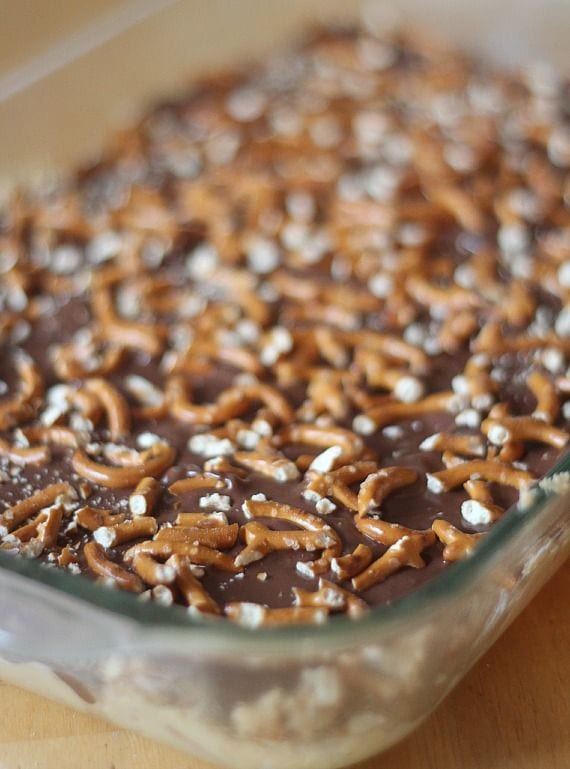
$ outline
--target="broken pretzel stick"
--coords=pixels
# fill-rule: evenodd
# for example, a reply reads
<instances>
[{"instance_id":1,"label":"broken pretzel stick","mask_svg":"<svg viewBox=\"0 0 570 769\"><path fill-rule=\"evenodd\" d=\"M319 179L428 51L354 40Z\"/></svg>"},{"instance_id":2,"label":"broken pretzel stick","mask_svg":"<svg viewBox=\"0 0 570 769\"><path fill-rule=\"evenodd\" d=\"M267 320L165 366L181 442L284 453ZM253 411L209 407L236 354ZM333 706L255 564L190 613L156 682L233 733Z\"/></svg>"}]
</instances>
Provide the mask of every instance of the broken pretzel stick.
<instances>
[{"instance_id":1,"label":"broken pretzel stick","mask_svg":"<svg viewBox=\"0 0 570 769\"><path fill-rule=\"evenodd\" d=\"M99 544L106 549L140 538L152 536L156 533L158 526L156 519L150 517L142 516L134 519L110 526L103 526L95 530L93 534L94 540Z\"/></svg>"},{"instance_id":2,"label":"broken pretzel stick","mask_svg":"<svg viewBox=\"0 0 570 769\"><path fill-rule=\"evenodd\" d=\"M281 455L274 452L247 451L239 451L234 453L234 459L238 464L242 465L252 471L273 479L278 482L283 483L292 480L296 480L300 474L298 469L294 462Z\"/></svg>"},{"instance_id":3,"label":"broken pretzel stick","mask_svg":"<svg viewBox=\"0 0 570 769\"><path fill-rule=\"evenodd\" d=\"M104 579L116 584L118 587L131 592L140 593L144 588L142 580L137 576L129 572L107 558L103 549L97 542L91 541L86 544L83 550L88 567L91 571Z\"/></svg>"},{"instance_id":4,"label":"broken pretzel stick","mask_svg":"<svg viewBox=\"0 0 570 769\"><path fill-rule=\"evenodd\" d=\"M199 612L209 614L220 614L221 610L218 605L205 589L202 584L192 573L190 559L186 556L175 554L168 559L166 566L172 567L176 575L175 579L176 585L184 597L189 607Z\"/></svg>"},{"instance_id":5,"label":"broken pretzel stick","mask_svg":"<svg viewBox=\"0 0 570 769\"><path fill-rule=\"evenodd\" d=\"M200 474L188 478L184 478L174 482L168 488L169 492L176 496L180 496L186 493L197 490L208 489L220 490L225 488L227 483L224 479L214 475Z\"/></svg>"},{"instance_id":6,"label":"broken pretzel stick","mask_svg":"<svg viewBox=\"0 0 570 769\"><path fill-rule=\"evenodd\" d=\"M149 540L132 546L124 555L125 562L131 561L137 553L145 553L160 559L165 559L176 554L188 556L193 564L204 566L213 566L223 571L234 573L241 570L235 567L233 557L227 554L203 545L195 545L189 542L183 541Z\"/></svg>"},{"instance_id":7,"label":"broken pretzel stick","mask_svg":"<svg viewBox=\"0 0 570 769\"><path fill-rule=\"evenodd\" d=\"M352 579L353 588L360 592L364 591L386 579L391 575L404 567L421 568L425 567L425 562L421 556L422 551L435 542L435 532L429 531L425 533L416 534L405 536L389 547L387 551L361 573Z\"/></svg>"},{"instance_id":8,"label":"broken pretzel stick","mask_svg":"<svg viewBox=\"0 0 570 769\"><path fill-rule=\"evenodd\" d=\"M335 545L339 538L327 527L316 531L296 530L272 530L258 522L249 522L242 527L241 535L245 538L246 546L236 557L234 562L237 567L242 567L263 558L271 552L287 550L303 550L311 552L320 549L325 549Z\"/></svg>"},{"instance_id":9,"label":"broken pretzel stick","mask_svg":"<svg viewBox=\"0 0 570 769\"><path fill-rule=\"evenodd\" d=\"M488 418L481 424L481 430L488 438L490 442L498 446L503 446L508 443L516 443L530 441L544 443L559 449L563 448L567 443L570 437L568 433L561 429L549 424L541 419L525 416L512 417L503 415L500 419Z\"/></svg>"},{"instance_id":10,"label":"broken pretzel stick","mask_svg":"<svg viewBox=\"0 0 570 769\"><path fill-rule=\"evenodd\" d=\"M163 564L157 561L150 555L141 552L135 555L132 561L133 568L139 576L146 584L154 586L159 585L169 585L173 583L176 577L176 570L169 564Z\"/></svg>"},{"instance_id":11,"label":"broken pretzel stick","mask_svg":"<svg viewBox=\"0 0 570 769\"><path fill-rule=\"evenodd\" d=\"M341 580L347 580L364 570L371 562L373 557L372 550L366 545L359 543L352 553L351 553L331 559L331 569L337 576Z\"/></svg>"},{"instance_id":12,"label":"broken pretzel stick","mask_svg":"<svg viewBox=\"0 0 570 769\"><path fill-rule=\"evenodd\" d=\"M274 626L294 624L323 624L328 616L328 609L312 607L289 607L272 609L262 605L251 602L228 602L223 609L229 619L251 629L267 626Z\"/></svg>"},{"instance_id":13,"label":"broken pretzel stick","mask_svg":"<svg viewBox=\"0 0 570 769\"><path fill-rule=\"evenodd\" d=\"M148 476L141 479L134 490L129 497L129 508L133 516L141 516L150 515L157 503L162 493L162 486L153 476Z\"/></svg>"},{"instance_id":14,"label":"broken pretzel stick","mask_svg":"<svg viewBox=\"0 0 570 769\"><path fill-rule=\"evenodd\" d=\"M155 541L176 543L180 542L195 545L201 545L216 549L227 549L233 547L237 539L238 533L238 523L232 524L224 524L216 526L186 526L164 527L156 534Z\"/></svg>"},{"instance_id":15,"label":"broken pretzel stick","mask_svg":"<svg viewBox=\"0 0 570 769\"><path fill-rule=\"evenodd\" d=\"M459 530L446 520L442 519L435 519L432 524L432 528L438 538L445 546L443 552L443 559L450 562L463 559L471 554L476 546L485 535L483 534L468 534Z\"/></svg>"},{"instance_id":16,"label":"broken pretzel stick","mask_svg":"<svg viewBox=\"0 0 570 769\"><path fill-rule=\"evenodd\" d=\"M75 493L73 489L69 483L63 482L61 483L51 484L6 509L0 516L0 536L10 532L32 516L49 507L55 503L59 497L69 497Z\"/></svg>"},{"instance_id":17,"label":"broken pretzel stick","mask_svg":"<svg viewBox=\"0 0 570 769\"><path fill-rule=\"evenodd\" d=\"M556 421L560 408L560 403L555 386L551 379L543 373L538 371L534 371L527 377L527 384L537 402L535 409L532 415L533 418L544 421L551 424Z\"/></svg>"},{"instance_id":18,"label":"broken pretzel stick","mask_svg":"<svg viewBox=\"0 0 570 769\"><path fill-rule=\"evenodd\" d=\"M397 490L415 483L418 477L418 473L414 468L396 467L387 467L369 475L361 484L358 494L358 513L360 517L367 515L371 510L376 510L382 503L388 495Z\"/></svg>"},{"instance_id":19,"label":"broken pretzel stick","mask_svg":"<svg viewBox=\"0 0 570 769\"><path fill-rule=\"evenodd\" d=\"M346 611L347 616L354 617L360 616L368 610L368 605L362 600L349 591L338 586L320 577L317 591L309 591L296 587L292 587L294 606L301 607L323 608L327 609L331 612L338 611Z\"/></svg>"},{"instance_id":20,"label":"broken pretzel stick","mask_svg":"<svg viewBox=\"0 0 570 769\"><path fill-rule=\"evenodd\" d=\"M50 450L44 445L22 448L11 445L6 440L0 439L0 457L6 458L13 464L20 466L26 466L30 464L46 464L50 458Z\"/></svg>"},{"instance_id":21,"label":"broken pretzel stick","mask_svg":"<svg viewBox=\"0 0 570 769\"><path fill-rule=\"evenodd\" d=\"M140 463L119 467L115 467L101 464L89 458L87 454L81 449L76 450L71 459L72 467L78 475L107 488L120 489L134 487L145 477L159 475L173 463L176 451L165 443L158 443L140 454Z\"/></svg>"},{"instance_id":22,"label":"broken pretzel stick","mask_svg":"<svg viewBox=\"0 0 570 769\"><path fill-rule=\"evenodd\" d=\"M85 380L83 387L98 398L106 414L110 436L113 441L119 441L129 434L131 421L129 405L126 400L122 395L114 386L104 379L100 378L94 378Z\"/></svg>"},{"instance_id":23,"label":"broken pretzel stick","mask_svg":"<svg viewBox=\"0 0 570 769\"><path fill-rule=\"evenodd\" d=\"M469 480L482 480L510 486L519 489L525 488L535 480L534 476L528 472L514 468L509 465L496 460L474 460L459 464L442 471L426 475L428 490L433 493L440 494L462 485Z\"/></svg>"},{"instance_id":24,"label":"broken pretzel stick","mask_svg":"<svg viewBox=\"0 0 570 769\"><path fill-rule=\"evenodd\" d=\"M419 446L420 450L425 451L448 451L462 456L473 457L485 457L485 444L482 438L477 435L463 435L438 432L426 437Z\"/></svg>"}]
</instances>

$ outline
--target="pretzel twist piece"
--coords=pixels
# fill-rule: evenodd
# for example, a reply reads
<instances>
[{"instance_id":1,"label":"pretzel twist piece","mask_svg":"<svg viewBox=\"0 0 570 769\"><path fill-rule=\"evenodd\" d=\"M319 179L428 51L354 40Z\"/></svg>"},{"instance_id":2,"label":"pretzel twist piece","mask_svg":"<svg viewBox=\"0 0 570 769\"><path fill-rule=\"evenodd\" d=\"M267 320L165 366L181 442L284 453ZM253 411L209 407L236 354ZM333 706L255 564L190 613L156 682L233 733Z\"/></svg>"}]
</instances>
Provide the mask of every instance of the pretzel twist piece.
<instances>
[{"instance_id":1,"label":"pretzel twist piece","mask_svg":"<svg viewBox=\"0 0 570 769\"><path fill-rule=\"evenodd\" d=\"M366 515L372 510L381 506L386 497L395 491L415 483L418 477L418 473L414 468L398 467L383 468L371 474L362 482L358 495L358 514L361 518Z\"/></svg>"},{"instance_id":2,"label":"pretzel twist piece","mask_svg":"<svg viewBox=\"0 0 570 769\"><path fill-rule=\"evenodd\" d=\"M483 534L468 534L459 530L446 520L442 519L435 519L432 524L432 528L438 538L445 546L443 552L443 559L450 562L460 560L469 556L477 545L485 535Z\"/></svg>"}]
</instances>

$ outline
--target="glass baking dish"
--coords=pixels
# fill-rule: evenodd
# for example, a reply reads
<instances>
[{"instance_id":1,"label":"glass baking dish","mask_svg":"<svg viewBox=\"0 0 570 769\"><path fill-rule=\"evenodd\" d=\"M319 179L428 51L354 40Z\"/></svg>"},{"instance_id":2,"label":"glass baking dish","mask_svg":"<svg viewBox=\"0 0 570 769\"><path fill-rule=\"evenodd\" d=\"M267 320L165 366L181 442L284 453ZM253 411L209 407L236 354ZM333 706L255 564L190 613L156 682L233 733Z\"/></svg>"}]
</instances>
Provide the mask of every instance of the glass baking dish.
<instances>
[{"instance_id":1,"label":"glass baking dish","mask_svg":"<svg viewBox=\"0 0 570 769\"><path fill-rule=\"evenodd\" d=\"M323 627L294 626L256 631L218 622L197 622L183 610L142 603L129 594L108 590L89 581L0 553L0 677L161 740L196 755L234 768L333 769L368 757L396 742L427 716L534 595L570 552L570 458L565 458L552 472L556 480L538 489L531 505L510 509L468 560L460 562L414 593L355 622L338 616ZM76 159L88 146L95 147L107 127L150 95L180 84L190 73L268 48L313 17L356 7L357 3L323 2L190 2L132 2L118 6L31 62L0 77L0 141L4 149L0 177L9 180ZM483 49L493 49L502 21L512 23L515 4L521 39L500 50L514 61L531 28L535 54L543 44L554 55L568 25L561 3L503 3L489 22L487 4L424 3L420 0L399 3L413 20L436 8L446 33Z\"/></svg>"}]
</instances>

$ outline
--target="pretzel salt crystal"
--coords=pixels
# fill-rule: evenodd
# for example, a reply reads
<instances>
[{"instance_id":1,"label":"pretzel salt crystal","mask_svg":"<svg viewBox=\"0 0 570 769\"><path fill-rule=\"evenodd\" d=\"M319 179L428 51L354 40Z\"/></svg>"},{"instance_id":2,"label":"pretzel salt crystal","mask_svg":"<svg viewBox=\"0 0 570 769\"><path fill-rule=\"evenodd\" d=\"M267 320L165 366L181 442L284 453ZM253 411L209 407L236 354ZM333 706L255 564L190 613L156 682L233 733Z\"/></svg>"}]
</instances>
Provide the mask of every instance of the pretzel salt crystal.
<instances>
[{"instance_id":1,"label":"pretzel salt crystal","mask_svg":"<svg viewBox=\"0 0 570 769\"><path fill-rule=\"evenodd\" d=\"M191 560L186 556L175 554L167 561L166 566L174 569L176 585L180 591L189 607L199 612L209 614L220 614L221 610L215 600L211 597L202 584L193 574L191 568Z\"/></svg>"},{"instance_id":2,"label":"pretzel salt crystal","mask_svg":"<svg viewBox=\"0 0 570 769\"><path fill-rule=\"evenodd\" d=\"M424 439L418 448L423 451L448 451L462 456L475 457L485 457L485 445L480 436L474 435L463 435L439 432L431 435Z\"/></svg>"},{"instance_id":3,"label":"pretzel salt crystal","mask_svg":"<svg viewBox=\"0 0 570 769\"><path fill-rule=\"evenodd\" d=\"M418 473L415 469L396 466L383 468L371 474L361 483L358 495L358 513L360 517L367 515L370 511L379 508L387 496L398 489L414 484L418 477Z\"/></svg>"},{"instance_id":4,"label":"pretzel salt crystal","mask_svg":"<svg viewBox=\"0 0 570 769\"><path fill-rule=\"evenodd\" d=\"M433 493L440 494L462 485L469 480L478 479L510 486L519 489L525 488L535 480L532 474L496 460L474 460L465 462L442 471L427 474L427 488Z\"/></svg>"},{"instance_id":5,"label":"pretzel salt crystal","mask_svg":"<svg viewBox=\"0 0 570 769\"><path fill-rule=\"evenodd\" d=\"M229 619L251 629L255 629L264 626L275 626L301 623L306 624L322 624L326 621L328 614L328 609L312 607L289 607L272 609L262 605L251 602L227 602L224 608L224 612Z\"/></svg>"},{"instance_id":6,"label":"pretzel salt crystal","mask_svg":"<svg viewBox=\"0 0 570 769\"><path fill-rule=\"evenodd\" d=\"M303 607L323 608L332 612L345 610L347 615L354 618L363 614L368 610L368 605L362 600L349 591L344 589L333 583L320 577L317 591L308 591L304 589L296 587L292 587L294 606Z\"/></svg>"},{"instance_id":7,"label":"pretzel salt crystal","mask_svg":"<svg viewBox=\"0 0 570 769\"><path fill-rule=\"evenodd\" d=\"M543 373L538 371L532 371L527 378L527 384L537 402L535 409L532 415L535 419L539 419L551 423L555 422L558 416L560 408L560 404L555 385L553 381Z\"/></svg>"},{"instance_id":8,"label":"pretzel salt crystal","mask_svg":"<svg viewBox=\"0 0 570 769\"><path fill-rule=\"evenodd\" d=\"M140 578L124 569L117 564L107 558L103 549L96 541L90 541L84 546L83 551L89 569L94 573L114 583L119 587L130 592L140 593L144 588L144 584Z\"/></svg>"},{"instance_id":9,"label":"pretzel salt crystal","mask_svg":"<svg viewBox=\"0 0 570 769\"><path fill-rule=\"evenodd\" d=\"M148 585L156 586L161 584L168 585L172 584L176 577L176 570L169 564L163 564L157 561L150 555L141 552L136 554L132 561L133 568L142 580Z\"/></svg>"},{"instance_id":10,"label":"pretzel salt crystal","mask_svg":"<svg viewBox=\"0 0 570 769\"><path fill-rule=\"evenodd\" d=\"M568 442L570 436L567 432L548 423L541 419L525 416L504 416L498 419L490 418L483 421L480 429L488 438L491 443L500 446L510 443L516 443L528 441L534 441L547 444L559 449L563 448Z\"/></svg>"},{"instance_id":11,"label":"pretzel salt crystal","mask_svg":"<svg viewBox=\"0 0 570 769\"><path fill-rule=\"evenodd\" d=\"M227 549L233 547L237 539L238 533L238 523L232 524L164 527L155 535L155 541L159 542L180 543L185 543L195 545L201 545L216 549Z\"/></svg>"},{"instance_id":12,"label":"pretzel salt crystal","mask_svg":"<svg viewBox=\"0 0 570 769\"><path fill-rule=\"evenodd\" d=\"M122 439L129 434L131 422L130 414L130 410L127 402L120 392L106 380L101 378L93 378L85 380L84 385L85 389L97 397L106 413L110 435L113 441L117 441Z\"/></svg>"},{"instance_id":13,"label":"pretzel salt crystal","mask_svg":"<svg viewBox=\"0 0 570 769\"><path fill-rule=\"evenodd\" d=\"M128 564L139 553L144 553L160 559L166 559L173 555L183 555L188 557L193 564L204 566L213 566L223 571L235 573L241 570L234 566L234 560L232 556L204 545L197 545L187 541L167 541L163 539L159 540L154 539L135 544L124 553L124 559Z\"/></svg>"},{"instance_id":14,"label":"pretzel salt crystal","mask_svg":"<svg viewBox=\"0 0 570 769\"><path fill-rule=\"evenodd\" d=\"M145 516L142 516L110 526L103 526L95 530L93 534L94 540L99 544L106 549L143 537L149 537L155 534L158 528L156 519Z\"/></svg>"},{"instance_id":15,"label":"pretzel salt crystal","mask_svg":"<svg viewBox=\"0 0 570 769\"><path fill-rule=\"evenodd\" d=\"M0 516L0 532L8 533L32 516L40 511L53 505L60 496L66 497L75 492L68 482L62 482L49 485L37 491L30 496L18 502L4 511Z\"/></svg>"},{"instance_id":16,"label":"pretzel salt crystal","mask_svg":"<svg viewBox=\"0 0 570 769\"><path fill-rule=\"evenodd\" d=\"M485 535L483 534L468 534L459 530L446 520L442 519L435 519L432 524L432 528L438 538L445 546L443 552L443 559L450 562L463 559L471 554L476 546Z\"/></svg>"},{"instance_id":17,"label":"pretzel salt crystal","mask_svg":"<svg viewBox=\"0 0 570 769\"><path fill-rule=\"evenodd\" d=\"M150 476L146 476L140 480L135 489L130 495L128 504L130 511L133 516L142 516L151 514L159 499L162 492L162 486L156 479Z\"/></svg>"},{"instance_id":18,"label":"pretzel salt crystal","mask_svg":"<svg viewBox=\"0 0 570 769\"><path fill-rule=\"evenodd\" d=\"M31 464L42 465L47 463L50 458L50 452L47 446L43 445L24 448L20 448L9 444L6 440L0 439L0 457L6 458L12 463L19 466L25 466Z\"/></svg>"},{"instance_id":19,"label":"pretzel salt crystal","mask_svg":"<svg viewBox=\"0 0 570 769\"><path fill-rule=\"evenodd\" d=\"M371 562L373 557L372 550L366 545L359 543L352 552L345 555L331 559L331 569L340 580L347 580L364 570Z\"/></svg>"},{"instance_id":20,"label":"pretzel salt crystal","mask_svg":"<svg viewBox=\"0 0 570 769\"><path fill-rule=\"evenodd\" d=\"M273 479L278 482L283 483L287 482L291 480L296 480L299 476L299 471L295 463L283 456L272 452L250 451L240 451L234 453L234 460L239 464L244 466L252 471Z\"/></svg>"},{"instance_id":21,"label":"pretzel salt crystal","mask_svg":"<svg viewBox=\"0 0 570 769\"><path fill-rule=\"evenodd\" d=\"M242 567L261 559L273 551L291 550L295 551L302 550L310 552L320 549L324 549L336 545L338 538L329 527L315 531L293 530L272 530L260 523L254 521L248 523L243 526L240 533L245 538L246 546L235 558L235 567Z\"/></svg>"},{"instance_id":22,"label":"pretzel salt crystal","mask_svg":"<svg viewBox=\"0 0 570 769\"><path fill-rule=\"evenodd\" d=\"M94 483L113 489L121 489L135 487L144 477L159 475L173 463L176 451L165 443L158 443L140 454L140 463L119 467L104 465L94 461L81 449L76 450L71 459L72 467L77 474Z\"/></svg>"},{"instance_id":23,"label":"pretzel salt crystal","mask_svg":"<svg viewBox=\"0 0 570 769\"><path fill-rule=\"evenodd\" d=\"M353 587L360 592L364 591L388 578L392 574L404 567L409 566L415 568L425 568L425 562L421 556L424 549L435 542L435 534L431 531L410 535L405 536L389 547L387 551L352 580Z\"/></svg>"}]
</instances>

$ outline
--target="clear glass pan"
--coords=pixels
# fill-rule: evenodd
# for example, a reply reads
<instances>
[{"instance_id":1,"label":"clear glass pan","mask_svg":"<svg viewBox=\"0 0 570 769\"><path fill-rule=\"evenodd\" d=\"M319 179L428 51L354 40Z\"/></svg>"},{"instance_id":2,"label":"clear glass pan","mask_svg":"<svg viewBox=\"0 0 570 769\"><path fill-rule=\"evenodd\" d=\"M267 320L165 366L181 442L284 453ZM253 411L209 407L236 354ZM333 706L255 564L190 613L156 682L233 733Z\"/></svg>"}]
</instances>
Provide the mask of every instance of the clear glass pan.
<instances>
[{"instance_id":1,"label":"clear glass pan","mask_svg":"<svg viewBox=\"0 0 570 769\"><path fill-rule=\"evenodd\" d=\"M221 622L197 623L182 610L141 603L129 594L110 591L87 580L0 554L0 676L73 706L89 710L195 754L234 767L274 769L333 769L375 754L404 736L440 701L534 595L570 552L569 493L558 495L540 492L527 510L511 509L469 559L450 567L442 576L395 604L375 610L358 622L336 617L324 627L290 627L252 631ZM0 77L0 143L5 149L0 176L11 179L46 165L73 160L115 118L117 105L129 108L168 83L178 85L186 73L245 54L266 49L310 16L347 6L336 2L212 2L165 3L166 8L65 66L60 63L47 78L33 80L42 56L29 70L25 88L2 98L2 86L16 81ZM570 24L561 2L520 3L521 42L534 18L537 22L534 46L548 43L555 53L558 36ZM467 36L458 3L436 2L448 30L474 44L493 45L486 4L462 7L470 22L480 17ZM400 2L413 19L426 17L425 2ZM41 132L29 128L50 104ZM503 3L495 18L501 20L514 3ZM553 472L570 471L568 457Z\"/></svg>"}]
</instances>

